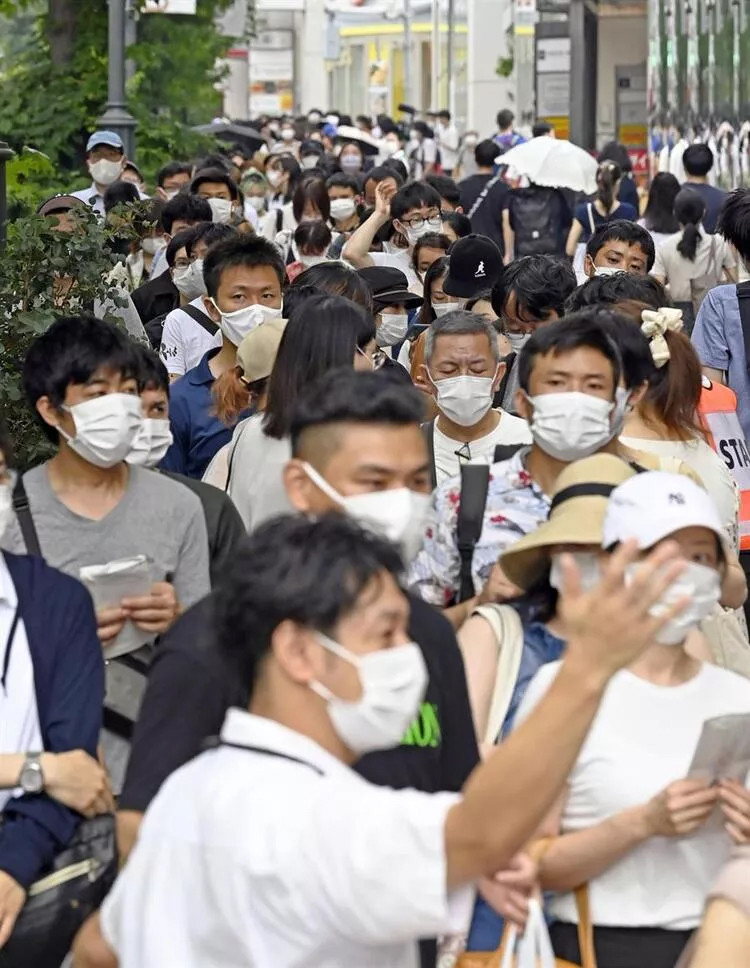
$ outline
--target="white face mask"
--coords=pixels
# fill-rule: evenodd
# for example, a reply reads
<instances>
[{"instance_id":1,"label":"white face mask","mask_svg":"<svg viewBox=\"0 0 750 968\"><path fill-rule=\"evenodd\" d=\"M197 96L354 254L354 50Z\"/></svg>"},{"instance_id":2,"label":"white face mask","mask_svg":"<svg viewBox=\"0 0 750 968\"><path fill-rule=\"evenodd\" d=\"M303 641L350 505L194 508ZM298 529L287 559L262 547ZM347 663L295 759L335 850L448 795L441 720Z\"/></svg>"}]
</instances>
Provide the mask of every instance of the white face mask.
<instances>
[{"instance_id":1,"label":"white face mask","mask_svg":"<svg viewBox=\"0 0 750 968\"><path fill-rule=\"evenodd\" d=\"M461 308L461 304L457 302L447 302L445 303L433 304L433 310L437 318L444 316L448 313L456 311Z\"/></svg>"},{"instance_id":2,"label":"white face mask","mask_svg":"<svg viewBox=\"0 0 750 968\"><path fill-rule=\"evenodd\" d=\"M215 301L211 299L212 303L221 316L220 326L222 333L237 347L247 335L268 319L281 317L282 309L278 308L255 304L243 308L229 313L222 312Z\"/></svg>"},{"instance_id":3,"label":"white face mask","mask_svg":"<svg viewBox=\"0 0 750 968\"><path fill-rule=\"evenodd\" d=\"M192 301L202 295L206 295L206 288L203 273L203 259L197 259L187 267L174 270L173 275L173 282L180 293L188 300Z\"/></svg>"},{"instance_id":4,"label":"white face mask","mask_svg":"<svg viewBox=\"0 0 750 968\"><path fill-rule=\"evenodd\" d=\"M530 427L534 442L548 455L560 461L571 462L591 455L611 440L613 436L610 419L613 403L582 392L557 392L528 398L534 407Z\"/></svg>"},{"instance_id":5,"label":"white face mask","mask_svg":"<svg viewBox=\"0 0 750 968\"><path fill-rule=\"evenodd\" d=\"M359 494L346 497L339 494L309 463L303 463L305 472L313 483L346 513L363 527L397 544L407 565L415 558L423 543L426 519L432 495L417 492L405 487L376 492Z\"/></svg>"},{"instance_id":6,"label":"white face mask","mask_svg":"<svg viewBox=\"0 0 750 968\"><path fill-rule=\"evenodd\" d=\"M278 188L283 178L284 174L281 170L271 169L266 174L266 178L269 184L273 188Z\"/></svg>"},{"instance_id":7,"label":"white face mask","mask_svg":"<svg viewBox=\"0 0 750 968\"><path fill-rule=\"evenodd\" d=\"M626 271L618 267L602 266L594 266L594 276L599 277L608 277L624 271Z\"/></svg>"},{"instance_id":8,"label":"white face mask","mask_svg":"<svg viewBox=\"0 0 750 968\"><path fill-rule=\"evenodd\" d=\"M290 142L294 140L295 134L294 129L290 128L284 128L281 132L281 139L286 142Z\"/></svg>"},{"instance_id":9,"label":"white face mask","mask_svg":"<svg viewBox=\"0 0 750 968\"><path fill-rule=\"evenodd\" d=\"M615 437L619 436L623 428L627 414L628 405L630 400L631 391L625 388L617 387L616 391L615 406L613 412L611 423L612 427L612 436Z\"/></svg>"},{"instance_id":10,"label":"white face mask","mask_svg":"<svg viewBox=\"0 0 750 968\"><path fill-rule=\"evenodd\" d=\"M233 208L233 203L230 199L214 198L209 198L208 202L212 212L212 222L220 224L228 224L231 219Z\"/></svg>"},{"instance_id":11,"label":"white face mask","mask_svg":"<svg viewBox=\"0 0 750 968\"><path fill-rule=\"evenodd\" d=\"M430 379L437 392L437 405L439 410L455 423L464 427L473 426L485 416L492 406L494 377L481 377L465 375L441 379L436 381L430 375Z\"/></svg>"},{"instance_id":12,"label":"white face mask","mask_svg":"<svg viewBox=\"0 0 750 968\"><path fill-rule=\"evenodd\" d=\"M398 314L380 314L381 323L377 326L376 335L376 344L381 347L392 346L405 338L408 327L408 313L400 313Z\"/></svg>"},{"instance_id":13,"label":"white face mask","mask_svg":"<svg viewBox=\"0 0 750 968\"><path fill-rule=\"evenodd\" d=\"M362 159L357 155L351 155L340 156L339 161L341 167L344 171L355 172L360 170L362 166Z\"/></svg>"},{"instance_id":14,"label":"white face mask","mask_svg":"<svg viewBox=\"0 0 750 968\"><path fill-rule=\"evenodd\" d=\"M386 140L382 142L382 153L389 157L395 154L399 150L400 146L399 142L392 140Z\"/></svg>"},{"instance_id":15,"label":"white face mask","mask_svg":"<svg viewBox=\"0 0 750 968\"><path fill-rule=\"evenodd\" d=\"M601 577L601 570L597 553L589 551L577 551L568 553L574 560L578 570L581 591L586 592L593 590L599 582ZM553 554L551 558L551 565L549 579L551 587L559 592L562 592L563 584L562 554Z\"/></svg>"},{"instance_id":16,"label":"white face mask","mask_svg":"<svg viewBox=\"0 0 750 968\"><path fill-rule=\"evenodd\" d=\"M142 422L141 402L139 396L120 393L112 393L64 408L72 415L75 427L75 436L69 437L61 426L57 428L72 450L89 463L101 468L109 468L124 460L130 452Z\"/></svg>"},{"instance_id":17,"label":"white face mask","mask_svg":"<svg viewBox=\"0 0 750 968\"><path fill-rule=\"evenodd\" d=\"M167 244L163 238L148 237L142 240L141 247L146 254L153 256L165 249Z\"/></svg>"},{"instance_id":18,"label":"white face mask","mask_svg":"<svg viewBox=\"0 0 750 968\"><path fill-rule=\"evenodd\" d=\"M523 348L531 337L532 333L506 331L504 334L510 343L513 351L519 353Z\"/></svg>"},{"instance_id":19,"label":"white face mask","mask_svg":"<svg viewBox=\"0 0 750 968\"><path fill-rule=\"evenodd\" d=\"M362 694L357 701L346 701L335 696L328 687L315 680L310 683L310 688L327 702L327 710L335 732L348 749L359 756L398 745L417 714L427 686L428 675L421 649L414 642L362 655L356 654L321 633L315 632L315 638L329 651L356 667L361 682Z\"/></svg>"},{"instance_id":20,"label":"white face mask","mask_svg":"<svg viewBox=\"0 0 750 968\"><path fill-rule=\"evenodd\" d=\"M169 419L143 418L141 427L137 433L130 452L126 459L128 463L151 468L157 466L162 460L173 441Z\"/></svg>"},{"instance_id":21,"label":"white face mask","mask_svg":"<svg viewBox=\"0 0 750 968\"><path fill-rule=\"evenodd\" d=\"M425 220L424 224L418 229L411 228L404 225L402 231L404 230L410 247L413 248L416 244L423 236L440 231L441 221L439 218L436 220Z\"/></svg>"},{"instance_id":22,"label":"white face mask","mask_svg":"<svg viewBox=\"0 0 750 968\"><path fill-rule=\"evenodd\" d=\"M474 147L477 143L478 139L476 135L469 135L467 134L464 138L464 142L467 147Z\"/></svg>"},{"instance_id":23,"label":"white face mask","mask_svg":"<svg viewBox=\"0 0 750 968\"><path fill-rule=\"evenodd\" d=\"M90 175L96 184L107 186L118 180L123 171L124 165L123 161L116 162L105 159L102 159L88 165Z\"/></svg>"},{"instance_id":24,"label":"white face mask","mask_svg":"<svg viewBox=\"0 0 750 968\"><path fill-rule=\"evenodd\" d=\"M356 211L356 204L354 199L342 198L337 198L330 201L330 211L331 217L335 220L344 220L352 217Z\"/></svg>"},{"instance_id":25,"label":"white face mask","mask_svg":"<svg viewBox=\"0 0 750 968\"><path fill-rule=\"evenodd\" d=\"M173 199L179 193L179 189L165 189L164 192L168 201Z\"/></svg>"},{"instance_id":26,"label":"white face mask","mask_svg":"<svg viewBox=\"0 0 750 968\"><path fill-rule=\"evenodd\" d=\"M656 637L656 641L664 645L679 645L684 641L690 631L713 612L721 597L721 577L715 569L693 562L688 562L679 577L671 584L658 601L649 611L652 616L657 617L662 614L679 600L686 597L690 599L688 606L677 616L669 620ZM631 579L639 565L630 565L626 571L626 580Z\"/></svg>"},{"instance_id":27,"label":"white face mask","mask_svg":"<svg viewBox=\"0 0 750 968\"><path fill-rule=\"evenodd\" d=\"M265 198L262 196L250 196L245 199L249 206L257 212L261 212L265 207Z\"/></svg>"},{"instance_id":28,"label":"white face mask","mask_svg":"<svg viewBox=\"0 0 750 968\"><path fill-rule=\"evenodd\" d=\"M302 157L300 163L302 170L309 170L314 168L318 165L319 157L316 153L311 155L307 155Z\"/></svg>"},{"instance_id":29,"label":"white face mask","mask_svg":"<svg viewBox=\"0 0 750 968\"><path fill-rule=\"evenodd\" d=\"M0 537L3 535L13 515L12 492L12 486L10 483L0 484Z\"/></svg>"}]
</instances>

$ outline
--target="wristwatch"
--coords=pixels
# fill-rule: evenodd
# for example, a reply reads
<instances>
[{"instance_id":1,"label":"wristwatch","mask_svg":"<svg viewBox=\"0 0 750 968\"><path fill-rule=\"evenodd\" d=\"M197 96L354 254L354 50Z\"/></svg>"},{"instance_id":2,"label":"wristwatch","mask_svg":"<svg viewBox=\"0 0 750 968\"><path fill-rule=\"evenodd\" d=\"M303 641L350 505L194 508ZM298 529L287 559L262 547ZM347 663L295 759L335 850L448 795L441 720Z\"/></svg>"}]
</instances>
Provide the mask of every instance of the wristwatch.
<instances>
[{"instance_id":1,"label":"wristwatch","mask_svg":"<svg viewBox=\"0 0 750 968\"><path fill-rule=\"evenodd\" d=\"M19 785L25 794L40 794L44 789L44 778L40 759L42 753L28 753L25 761L19 775Z\"/></svg>"}]
</instances>

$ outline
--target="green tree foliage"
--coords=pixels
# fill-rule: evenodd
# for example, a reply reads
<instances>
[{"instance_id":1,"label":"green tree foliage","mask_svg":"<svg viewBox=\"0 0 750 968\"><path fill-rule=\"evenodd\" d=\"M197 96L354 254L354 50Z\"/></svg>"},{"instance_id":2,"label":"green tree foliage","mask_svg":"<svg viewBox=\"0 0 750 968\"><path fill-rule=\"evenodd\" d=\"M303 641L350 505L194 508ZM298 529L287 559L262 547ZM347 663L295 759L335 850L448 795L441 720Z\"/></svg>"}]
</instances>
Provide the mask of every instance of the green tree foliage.
<instances>
[{"instance_id":1,"label":"green tree foliage","mask_svg":"<svg viewBox=\"0 0 750 968\"><path fill-rule=\"evenodd\" d=\"M36 164L28 177L22 169L26 192L17 192L18 182L11 184L11 198L27 207L54 192L84 187L88 182L84 169L85 141L105 106L107 91L107 0L47 0L0 0L0 16L6 17L5 25L21 23L24 31L7 30L0 67L0 134L17 152L28 146L46 154L52 167L44 174ZM215 63L232 41L218 33L213 19L230 5L231 0L199 0L195 16L141 15L137 24L137 42L126 52L136 68L128 86L128 106L138 122L136 160L150 178L163 161L173 157L189 157L206 148L207 142L190 130L192 125L206 122L221 109L221 96L214 86L219 78ZM39 191L32 200L31 189Z\"/></svg>"}]
</instances>

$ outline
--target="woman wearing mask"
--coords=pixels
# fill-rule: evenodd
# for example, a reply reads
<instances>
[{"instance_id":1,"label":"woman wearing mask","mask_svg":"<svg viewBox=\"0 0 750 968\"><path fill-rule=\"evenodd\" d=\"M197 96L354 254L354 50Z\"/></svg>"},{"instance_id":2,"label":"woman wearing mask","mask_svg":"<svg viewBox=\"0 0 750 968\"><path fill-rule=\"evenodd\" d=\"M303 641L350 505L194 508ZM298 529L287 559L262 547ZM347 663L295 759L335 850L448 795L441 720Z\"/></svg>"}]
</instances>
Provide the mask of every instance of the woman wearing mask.
<instances>
[{"instance_id":1,"label":"woman wearing mask","mask_svg":"<svg viewBox=\"0 0 750 968\"><path fill-rule=\"evenodd\" d=\"M293 261L287 265L287 276L290 282L307 269L327 261L326 254L331 243L331 232L327 224L321 220L305 220L298 225L293 237L290 250Z\"/></svg>"},{"instance_id":2,"label":"woman wearing mask","mask_svg":"<svg viewBox=\"0 0 750 968\"><path fill-rule=\"evenodd\" d=\"M610 221L621 220L637 221L638 213L634 206L620 201L617 197L622 178L622 171L613 161L602 161L596 175L597 192L593 201L583 202L576 206L566 246L566 255L576 259L575 269L583 268L583 258L585 254L585 245L596 231Z\"/></svg>"},{"instance_id":3,"label":"woman wearing mask","mask_svg":"<svg viewBox=\"0 0 750 968\"><path fill-rule=\"evenodd\" d=\"M301 178L295 189L291 204L282 208L282 230L276 233L272 239L280 250L285 259L289 257L293 233L300 224L307 220L322 220L326 223L330 216L330 202L324 180L320 176L309 174ZM265 225L269 225L275 215L278 224L278 213L271 212L266 218Z\"/></svg>"},{"instance_id":4,"label":"woman wearing mask","mask_svg":"<svg viewBox=\"0 0 750 968\"><path fill-rule=\"evenodd\" d=\"M267 213L261 223L261 233L271 241L282 228L293 228L291 221L291 201L302 174L299 164L291 154L268 155L265 165L265 176L270 188L270 194L267 199Z\"/></svg>"},{"instance_id":5,"label":"woman wearing mask","mask_svg":"<svg viewBox=\"0 0 750 968\"><path fill-rule=\"evenodd\" d=\"M336 296L321 295L312 297L293 310L282 337L270 381L265 413L252 416L236 428L228 459L230 471L227 489L249 532L274 515L291 511L283 485L282 470L291 455L289 436L291 416L302 388L324 373L340 367L372 369L375 350L375 328L372 318L350 301Z\"/></svg>"},{"instance_id":6,"label":"woman wearing mask","mask_svg":"<svg viewBox=\"0 0 750 968\"><path fill-rule=\"evenodd\" d=\"M678 232L680 227L674 213L674 206L675 200L680 190L680 185L677 179L673 174L666 172L660 172L655 175L650 188L647 205L643 216L638 223L649 231L657 248L672 235Z\"/></svg>"},{"instance_id":7,"label":"woman wearing mask","mask_svg":"<svg viewBox=\"0 0 750 968\"><path fill-rule=\"evenodd\" d=\"M340 168L344 173L357 176L363 172L364 168L364 156L361 147L353 142L343 143L338 159Z\"/></svg>"},{"instance_id":8,"label":"woman wearing mask","mask_svg":"<svg viewBox=\"0 0 750 968\"><path fill-rule=\"evenodd\" d=\"M243 176L241 185L244 196L244 211L245 219L257 230L259 229L261 217L266 214L267 197L269 192L269 185L264 175L255 169L251 169Z\"/></svg>"},{"instance_id":9,"label":"woman wearing mask","mask_svg":"<svg viewBox=\"0 0 750 968\"><path fill-rule=\"evenodd\" d=\"M707 291L723 281L735 282L737 278L735 258L728 243L721 236L708 234L701 224L705 213L705 203L700 195L689 188L683 188L676 197L674 204L674 214L680 226L680 232L657 247L656 258L652 271L655 278L668 287L672 302L683 311L683 318L689 336L692 329L696 314Z\"/></svg>"},{"instance_id":10,"label":"woman wearing mask","mask_svg":"<svg viewBox=\"0 0 750 968\"><path fill-rule=\"evenodd\" d=\"M744 787L744 770L730 778L717 760L691 779L691 765L706 719L750 712L750 683L736 674L693 658L686 649L686 638L717 605L726 558L721 524L710 497L694 483L678 475L650 471L630 478L612 492L604 519L602 547L608 552L625 542L636 542L643 555L667 540L679 546L684 567L657 607L673 611L671 618L636 661L612 679L564 792L539 829L539 835L550 840L540 859L540 882L544 890L556 893L548 908L555 919L550 931L556 956L579 962L576 907L571 891L582 884L588 884L598 968L672 968L700 920L706 895L730 849L736 816L750 814L750 797ZM521 724L546 692L560 668L558 662L543 666L530 684L515 720ZM596 558L582 562L596 576ZM632 582L638 583L638 565L631 566ZM564 570L570 563L557 556L557 567ZM715 810L717 823L708 822Z\"/></svg>"},{"instance_id":11,"label":"woman wearing mask","mask_svg":"<svg viewBox=\"0 0 750 968\"><path fill-rule=\"evenodd\" d=\"M483 757L509 733L530 682L543 665L562 658L567 633L564 618L558 611L559 565L551 569L553 559L563 550L572 554L581 568L581 581L587 585L593 572L588 562L595 561L600 551L608 493L636 473L632 466L612 455L593 455L564 468L556 482L549 519L503 554L500 564L509 580L523 592L523 596L506 605L487 604L478 606L456 634L465 664L474 726ZM479 897L476 905L467 944L468 950L493 951L499 944L504 924L498 914Z\"/></svg>"}]
</instances>

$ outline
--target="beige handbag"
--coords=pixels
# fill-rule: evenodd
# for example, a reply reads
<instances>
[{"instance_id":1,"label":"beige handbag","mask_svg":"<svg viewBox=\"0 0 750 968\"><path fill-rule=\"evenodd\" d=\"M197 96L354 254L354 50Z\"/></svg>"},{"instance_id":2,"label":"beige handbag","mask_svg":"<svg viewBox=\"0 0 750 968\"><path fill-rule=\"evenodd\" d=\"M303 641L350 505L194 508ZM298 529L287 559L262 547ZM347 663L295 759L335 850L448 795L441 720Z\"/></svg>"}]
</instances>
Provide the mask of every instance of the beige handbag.
<instances>
[{"instance_id":1,"label":"beige handbag","mask_svg":"<svg viewBox=\"0 0 750 968\"><path fill-rule=\"evenodd\" d=\"M499 654L494 686L487 726L482 742L487 745L495 745L506 717L518 676L523 648L523 628L521 620L515 609L508 605L496 604L487 604L476 607L472 613L481 616L488 622L499 646Z\"/></svg>"}]
</instances>

